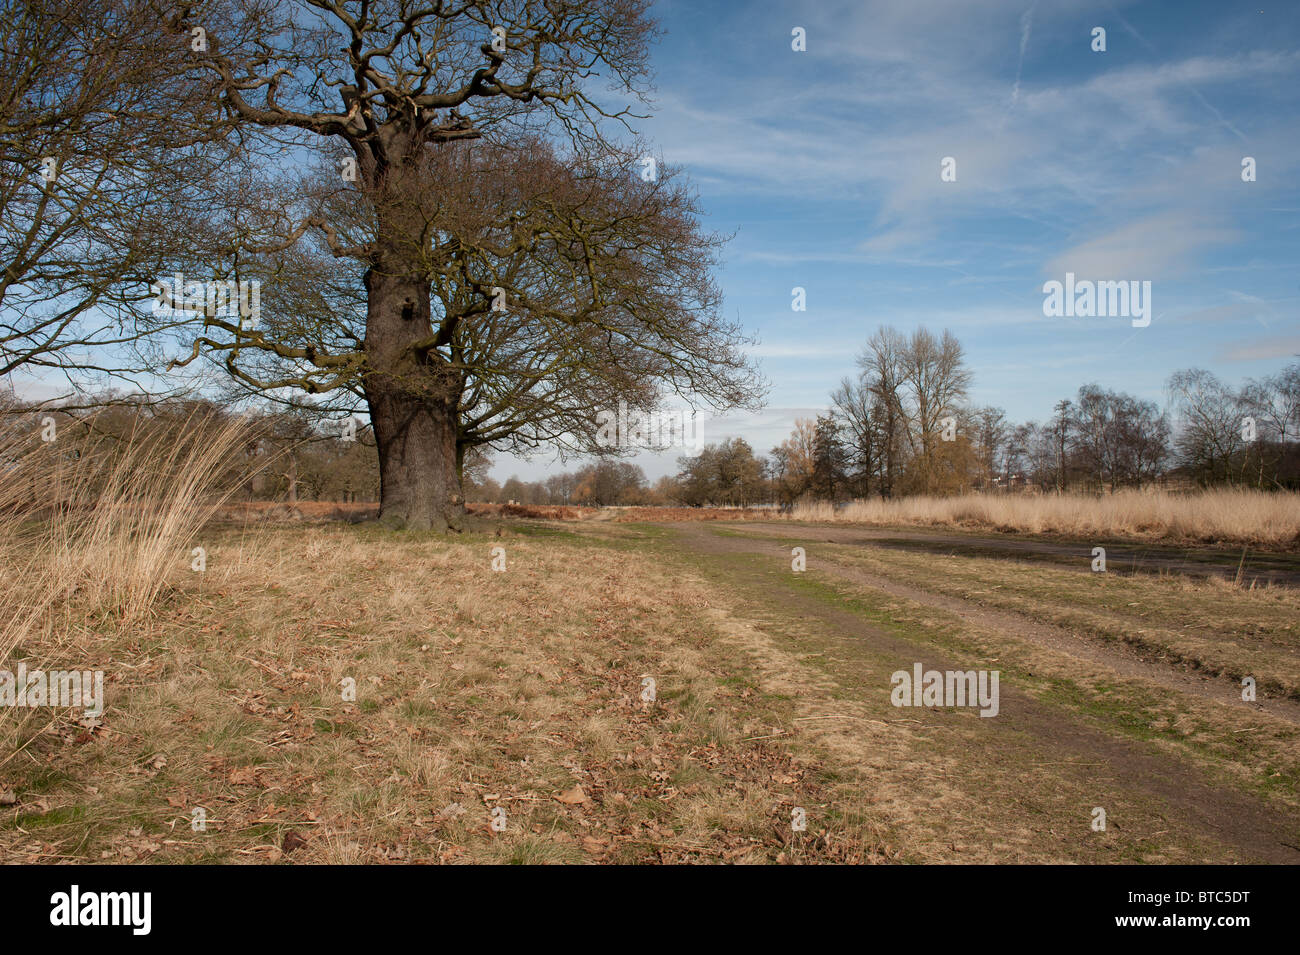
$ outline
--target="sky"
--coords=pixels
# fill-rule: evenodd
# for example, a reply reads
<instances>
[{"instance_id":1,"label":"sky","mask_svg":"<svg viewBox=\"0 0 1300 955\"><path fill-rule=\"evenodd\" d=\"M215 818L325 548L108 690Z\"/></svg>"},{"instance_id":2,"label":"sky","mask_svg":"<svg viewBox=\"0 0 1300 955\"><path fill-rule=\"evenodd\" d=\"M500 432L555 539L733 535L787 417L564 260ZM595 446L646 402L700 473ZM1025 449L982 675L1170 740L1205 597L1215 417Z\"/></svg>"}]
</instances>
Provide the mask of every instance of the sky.
<instances>
[{"instance_id":1,"label":"sky","mask_svg":"<svg viewBox=\"0 0 1300 955\"><path fill-rule=\"evenodd\" d=\"M653 9L665 33L650 53L656 82L650 116L636 125L661 161L682 168L698 190L706 229L731 235L719 276L727 312L758 340L750 351L770 386L761 412L699 419L693 434L708 443L739 435L764 454L789 435L797 418L817 415L876 327L950 329L963 345L974 377L970 401L1003 408L1012 421L1045 420L1056 402L1091 382L1165 405L1164 383L1177 368L1206 367L1233 385L1278 371L1300 352L1300 2L1192 0L657 0ZM1151 322L1142 328L1123 316L1045 316L1044 283L1078 279L1150 283ZM544 451L527 460L496 454L492 476L534 479L581 464ZM675 471L678 449L633 457L651 479ZM804 289L806 310L792 310L794 288ZM1244 158L1254 159L1254 181L1243 181ZM1105 51L1095 51L1097 27L1105 30Z\"/></svg>"},{"instance_id":2,"label":"sky","mask_svg":"<svg viewBox=\"0 0 1300 955\"><path fill-rule=\"evenodd\" d=\"M1056 401L1093 382L1165 405L1164 382L1177 368L1206 367L1232 384L1278 371L1300 352L1300 3L1175 0L1164 2L905 0L660 1L654 7L665 33L651 55L657 80L652 117L638 125L666 163L682 166L698 189L707 228L731 234L720 279L728 312L760 340L752 351L771 387L764 413L700 420L704 442L742 435L762 454L788 435L796 417L816 414L877 326L948 328L961 340L974 376L971 401L1001 407L1015 421L1046 419ZM1138 328L1125 316L1045 317L1043 285L1068 273L1093 280L1150 282L1151 323ZM535 479L562 467L544 453L526 462L498 455L493 476ZM634 458L652 478L672 471L679 451ZM955 182L940 178L943 158L955 159ZM806 291L806 311L792 311L793 288ZM1255 159L1255 182L1243 182L1243 158ZM1093 51L1095 27L1105 29L1105 52ZM805 51L793 50L795 27L805 30Z\"/></svg>"}]
</instances>

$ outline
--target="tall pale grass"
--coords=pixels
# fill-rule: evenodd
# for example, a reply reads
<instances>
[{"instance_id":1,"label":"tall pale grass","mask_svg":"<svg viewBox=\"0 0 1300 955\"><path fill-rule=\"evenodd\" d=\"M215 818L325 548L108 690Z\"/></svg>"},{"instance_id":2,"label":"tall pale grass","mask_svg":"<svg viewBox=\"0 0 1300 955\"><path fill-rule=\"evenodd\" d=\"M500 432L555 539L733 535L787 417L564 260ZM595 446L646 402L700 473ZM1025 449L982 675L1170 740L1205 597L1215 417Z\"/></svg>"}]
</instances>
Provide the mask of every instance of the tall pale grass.
<instances>
[{"instance_id":1,"label":"tall pale grass","mask_svg":"<svg viewBox=\"0 0 1300 955\"><path fill-rule=\"evenodd\" d=\"M75 647L91 651L97 638L110 638L140 624L150 613L171 576L190 569L190 550L197 533L238 486L230 477L235 454L248 439L249 426L240 421L193 417L161 426L155 421L118 438L98 433L93 423L61 425L56 441L39 441L39 427L10 426L0 441L0 668L9 669L16 650L31 668L49 665L76 667L80 661L64 659ZM0 750L13 740L0 737ZM11 722L4 737L17 730Z\"/></svg>"},{"instance_id":2,"label":"tall pale grass","mask_svg":"<svg viewBox=\"0 0 1300 955\"><path fill-rule=\"evenodd\" d=\"M1045 534L1128 537L1155 540L1234 543L1281 548L1300 547L1300 495L1293 493L1269 493L1255 490L1226 488L1194 492L1128 489L1105 495L1069 494L964 495L949 497L909 497L890 500L857 500L838 510L824 502L797 504L790 515L795 520L827 521L882 526L926 526L987 529Z\"/></svg>"}]
</instances>

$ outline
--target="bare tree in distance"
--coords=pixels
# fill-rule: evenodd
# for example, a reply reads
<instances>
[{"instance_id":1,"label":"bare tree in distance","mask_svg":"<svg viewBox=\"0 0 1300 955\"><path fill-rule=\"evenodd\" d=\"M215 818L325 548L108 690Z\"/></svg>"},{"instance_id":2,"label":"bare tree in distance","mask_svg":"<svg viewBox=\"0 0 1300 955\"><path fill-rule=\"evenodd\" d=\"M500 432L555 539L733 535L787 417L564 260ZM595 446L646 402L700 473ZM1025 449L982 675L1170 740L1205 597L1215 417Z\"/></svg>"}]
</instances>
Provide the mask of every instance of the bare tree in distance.
<instances>
[{"instance_id":1,"label":"bare tree in distance","mask_svg":"<svg viewBox=\"0 0 1300 955\"><path fill-rule=\"evenodd\" d=\"M879 446L879 423L873 411L873 397L870 385L863 374L856 379L845 377L831 395L831 403L835 413L842 423L847 436L846 445L847 463L857 480L858 488L863 495L870 494L870 484L878 464L877 450Z\"/></svg>"},{"instance_id":2,"label":"bare tree in distance","mask_svg":"<svg viewBox=\"0 0 1300 955\"><path fill-rule=\"evenodd\" d=\"M1257 483L1263 487L1266 473L1272 475L1270 483L1281 486L1280 475L1295 473L1295 440L1300 434L1300 362L1295 362L1274 375L1248 381L1242 391L1242 399L1249 413L1257 419L1260 449L1257 455L1258 474Z\"/></svg>"},{"instance_id":3,"label":"bare tree in distance","mask_svg":"<svg viewBox=\"0 0 1300 955\"><path fill-rule=\"evenodd\" d=\"M941 440L942 420L957 410L964 401L972 375L964 364L963 349L955 337L946 329L938 339L925 328L918 328L907 341L901 353L902 380L908 399L909 439L914 459L919 459L919 469L923 490L930 491L934 489L938 473L938 444Z\"/></svg>"},{"instance_id":4,"label":"bare tree in distance","mask_svg":"<svg viewBox=\"0 0 1300 955\"><path fill-rule=\"evenodd\" d=\"M871 413L876 423L878 450L876 457L879 474L879 486L881 497L887 499L893 496L902 462L902 444L906 418L902 400L903 366L903 353L906 347L906 339L893 327L879 327L869 340L858 358L858 365L865 385L873 396Z\"/></svg>"},{"instance_id":5,"label":"bare tree in distance","mask_svg":"<svg viewBox=\"0 0 1300 955\"><path fill-rule=\"evenodd\" d=\"M1064 492L1067 485L1066 454L1067 446L1070 440L1070 431L1074 405L1069 399L1060 399L1054 407L1056 417L1052 426L1057 450L1056 487L1058 493Z\"/></svg>"},{"instance_id":6,"label":"bare tree in distance","mask_svg":"<svg viewBox=\"0 0 1300 955\"><path fill-rule=\"evenodd\" d=\"M1178 423L1175 445L1183 464L1192 471L1197 481L1205 485L1231 481L1233 460L1244 447L1243 420L1246 410L1241 397L1226 386L1212 373L1203 369L1187 369L1175 372L1168 380L1167 387L1171 397L1171 407Z\"/></svg>"}]
</instances>

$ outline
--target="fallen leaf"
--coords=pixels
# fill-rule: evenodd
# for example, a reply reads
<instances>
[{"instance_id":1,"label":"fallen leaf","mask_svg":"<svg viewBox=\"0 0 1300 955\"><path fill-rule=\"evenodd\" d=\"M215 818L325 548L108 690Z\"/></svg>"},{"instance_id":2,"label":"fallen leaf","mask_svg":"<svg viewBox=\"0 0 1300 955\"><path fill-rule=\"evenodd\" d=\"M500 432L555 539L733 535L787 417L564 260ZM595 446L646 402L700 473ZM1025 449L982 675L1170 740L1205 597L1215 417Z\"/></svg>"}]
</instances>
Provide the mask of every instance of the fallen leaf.
<instances>
[{"instance_id":1,"label":"fallen leaf","mask_svg":"<svg viewBox=\"0 0 1300 955\"><path fill-rule=\"evenodd\" d=\"M585 803L587 798L580 785L576 785L571 789L566 791L554 797L558 801L564 804L574 805Z\"/></svg>"},{"instance_id":2,"label":"fallen leaf","mask_svg":"<svg viewBox=\"0 0 1300 955\"><path fill-rule=\"evenodd\" d=\"M257 772L255 766L233 768L229 775L229 782L233 785L257 785Z\"/></svg>"},{"instance_id":3,"label":"fallen leaf","mask_svg":"<svg viewBox=\"0 0 1300 955\"><path fill-rule=\"evenodd\" d=\"M307 839L295 831L289 830L285 835L282 844L282 849L285 854L292 852L307 845L308 841Z\"/></svg>"}]
</instances>

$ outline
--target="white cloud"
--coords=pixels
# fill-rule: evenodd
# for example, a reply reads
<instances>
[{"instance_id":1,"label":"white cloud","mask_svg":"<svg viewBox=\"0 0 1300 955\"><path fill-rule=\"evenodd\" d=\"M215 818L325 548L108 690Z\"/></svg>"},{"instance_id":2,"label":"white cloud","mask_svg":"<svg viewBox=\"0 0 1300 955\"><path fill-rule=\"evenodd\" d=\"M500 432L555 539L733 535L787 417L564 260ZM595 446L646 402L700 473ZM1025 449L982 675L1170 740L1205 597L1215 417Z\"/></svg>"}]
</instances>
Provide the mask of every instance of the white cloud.
<instances>
[{"instance_id":1,"label":"white cloud","mask_svg":"<svg viewBox=\"0 0 1300 955\"><path fill-rule=\"evenodd\" d=\"M1290 335L1266 338L1250 341L1242 341L1226 346L1220 350L1218 357L1226 361L1248 361L1284 358L1300 355L1300 335Z\"/></svg>"},{"instance_id":2,"label":"white cloud","mask_svg":"<svg viewBox=\"0 0 1300 955\"><path fill-rule=\"evenodd\" d=\"M1056 278L1072 271L1077 279L1106 280L1122 279L1157 280L1181 274L1193 266L1206 250L1241 239L1241 232L1200 213L1188 210L1176 210L1159 213L1127 224L1064 251L1047 262L1043 273Z\"/></svg>"}]
</instances>

